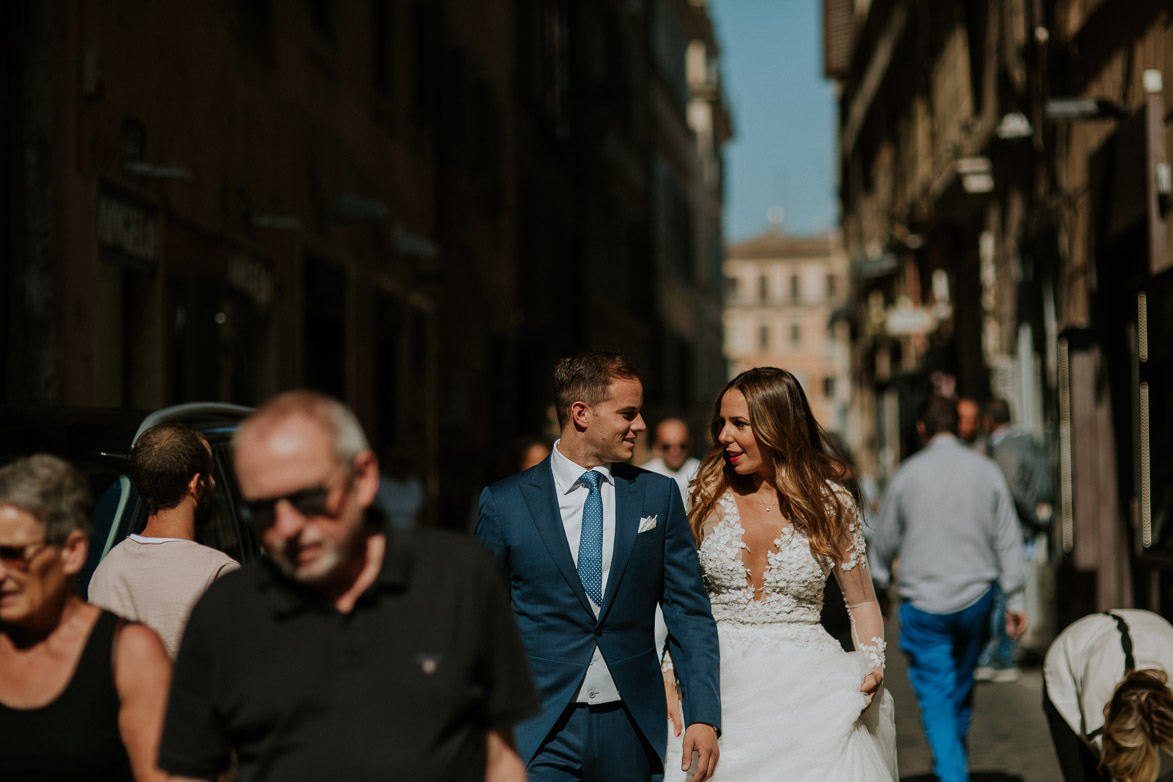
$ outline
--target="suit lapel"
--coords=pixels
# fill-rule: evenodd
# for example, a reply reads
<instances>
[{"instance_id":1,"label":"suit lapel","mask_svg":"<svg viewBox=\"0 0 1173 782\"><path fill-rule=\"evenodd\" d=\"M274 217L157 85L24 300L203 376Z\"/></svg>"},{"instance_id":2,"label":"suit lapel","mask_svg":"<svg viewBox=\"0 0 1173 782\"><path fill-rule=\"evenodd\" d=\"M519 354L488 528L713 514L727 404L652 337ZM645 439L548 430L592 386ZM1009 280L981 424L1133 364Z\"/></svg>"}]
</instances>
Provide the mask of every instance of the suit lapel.
<instances>
[{"instance_id":1,"label":"suit lapel","mask_svg":"<svg viewBox=\"0 0 1173 782\"><path fill-rule=\"evenodd\" d=\"M640 515L642 496L638 491L635 481L620 477L613 469L612 474L615 487L615 536L613 554L608 576L607 587L600 613L600 621L605 617L614 601L636 539Z\"/></svg>"},{"instance_id":2,"label":"suit lapel","mask_svg":"<svg viewBox=\"0 0 1173 782\"><path fill-rule=\"evenodd\" d=\"M569 586L585 609L593 615L593 609L583 587L571 554L565 532L548 457L546 462L538 469L534 470L534 477L527 483L522 484L521 491L538 534Z\"/></svg>"}]
</instances>

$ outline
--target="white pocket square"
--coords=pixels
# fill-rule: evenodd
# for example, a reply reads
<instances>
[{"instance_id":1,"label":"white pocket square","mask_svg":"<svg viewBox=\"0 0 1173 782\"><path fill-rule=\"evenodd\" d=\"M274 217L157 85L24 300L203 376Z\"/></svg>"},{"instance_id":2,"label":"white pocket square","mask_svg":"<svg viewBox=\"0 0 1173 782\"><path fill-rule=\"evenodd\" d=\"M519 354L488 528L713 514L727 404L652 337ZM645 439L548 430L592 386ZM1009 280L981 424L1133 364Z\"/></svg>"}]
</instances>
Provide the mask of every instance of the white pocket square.
<instances>
[{"instance_id":1,"label":"white pocket square","mask_svg":"<svg viewBox=\"0 0 1173 782\"><path fill-rule=\"evenodd\" d=\"M657 516L653 516L641 518L637 534L642 533L655 528L657 525Z\"/></svg>"}]
</instances>

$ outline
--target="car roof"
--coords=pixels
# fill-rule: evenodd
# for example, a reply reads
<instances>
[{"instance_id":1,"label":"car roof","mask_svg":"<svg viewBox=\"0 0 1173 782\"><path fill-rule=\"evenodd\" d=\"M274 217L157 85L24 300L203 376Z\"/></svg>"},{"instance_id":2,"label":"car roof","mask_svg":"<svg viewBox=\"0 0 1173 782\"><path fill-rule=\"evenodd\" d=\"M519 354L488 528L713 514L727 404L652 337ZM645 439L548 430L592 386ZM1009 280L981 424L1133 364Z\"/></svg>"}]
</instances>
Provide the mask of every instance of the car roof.
<instances>
[{"instance_id":1,"label":"car roof","mask_svg":"<svg viewBox=\"0 0 1173 782\"><path fill-rule=\"evenodd\" d=\"M231 431L253 410L248 407L224 403L195 402L172 406L153 411L113 408L87 407L0 408L0 464L34 453L51 453L73 462L117 464L125 462L136 439L146 429L163 422L180 421L202 432Z\"/></svg>"}]
</instances>

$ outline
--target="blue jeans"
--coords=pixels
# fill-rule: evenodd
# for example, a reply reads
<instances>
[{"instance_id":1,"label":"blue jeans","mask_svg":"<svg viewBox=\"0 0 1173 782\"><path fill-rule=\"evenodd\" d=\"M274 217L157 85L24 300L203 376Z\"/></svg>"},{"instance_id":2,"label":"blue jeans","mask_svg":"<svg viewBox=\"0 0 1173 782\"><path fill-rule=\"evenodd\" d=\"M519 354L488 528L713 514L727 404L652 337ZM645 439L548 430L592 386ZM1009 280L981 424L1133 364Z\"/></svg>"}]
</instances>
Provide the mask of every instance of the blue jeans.
<instances>
[{"instance_id":1,"label":"blue jeans","mask_svg":"<svg viewBox=\"0 0 1173 782\"><path fill-rule=\"evenodd\" d=\"M1007 602L1005 594L996 582L992 589L994 596L994 600L990 615L990 636L979 657L978 666L991 666L996 669L1013 668L1016 664L1017 642L1011 639L1006 632L1006 621L1005 614Z\"/></svg>"},{"instance_id":2,"label":"blue jeans","mask_svg":"<svg viewBox=\"0 0 1173 782\"><path fill-rule=\"evenodd\" d=\"M972 714L975 670L979 654L988 634L990 612L994 600L992 589L970 606L958 612L941 615L924 612L906 602L901 605L899 614L901 623L900 646L907 656L909 677L920 704L924 729L934 757L934 771L941 782L968 782L967 740Z\"/></svg>"}]
</instances>

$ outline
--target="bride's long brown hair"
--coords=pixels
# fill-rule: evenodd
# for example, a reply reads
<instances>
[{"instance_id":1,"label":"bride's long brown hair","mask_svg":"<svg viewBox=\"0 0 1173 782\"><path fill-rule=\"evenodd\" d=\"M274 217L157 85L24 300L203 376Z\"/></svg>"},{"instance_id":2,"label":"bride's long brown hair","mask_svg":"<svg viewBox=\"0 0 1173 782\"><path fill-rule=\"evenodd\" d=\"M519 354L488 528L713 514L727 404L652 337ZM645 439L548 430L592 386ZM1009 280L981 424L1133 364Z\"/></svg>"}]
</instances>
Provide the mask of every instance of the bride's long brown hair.
<instances>
[{"instance_id":1,"label":"bride's long brown hair","mask_svg":"<svg viewBox=\"0 0 1173 782\"><path fill-rule=\"evenodd\" d=\"M750 424L764 460L772 465L780 498L780 510L807 535L813 553L829 557L838 556L840 537L850 520L843 496L844 492L832 490L832 486L842 486L851 478L847 461L828 446L823 431L815 419L800 383L789 371L773 367L759 367L742 372L724 387L715 400L710 426L711 447L701 462L691 493L690 525L699 546L703 524L727 489L749 482L749 476L738 476L725 459L724 447L718 440L724 422L720 414L722 400L728 391L735 388L743 394L747 402Z\"/></svg>"}]
</instances>

